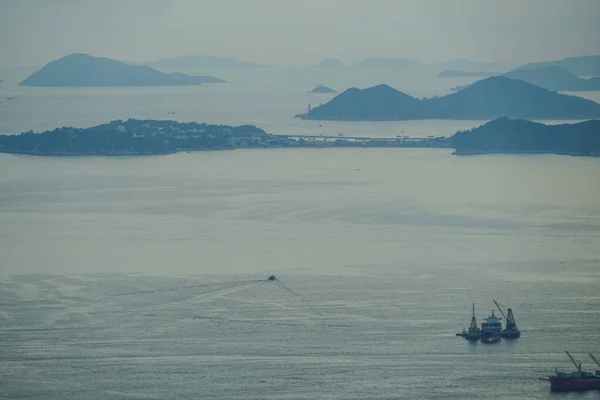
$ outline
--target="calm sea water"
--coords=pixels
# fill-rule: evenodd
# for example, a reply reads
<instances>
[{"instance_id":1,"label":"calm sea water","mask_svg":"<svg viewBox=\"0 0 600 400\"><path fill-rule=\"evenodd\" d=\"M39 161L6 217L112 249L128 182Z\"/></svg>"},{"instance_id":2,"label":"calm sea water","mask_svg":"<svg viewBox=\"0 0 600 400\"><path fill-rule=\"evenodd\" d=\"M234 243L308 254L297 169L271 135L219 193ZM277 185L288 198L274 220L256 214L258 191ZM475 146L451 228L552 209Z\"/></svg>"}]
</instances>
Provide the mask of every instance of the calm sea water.
<instances>
[{"instance_id":1,"label":"calm sea water","mask_svg":"<svg viewBox=\"0 0 600 400\"><path fill-rule=\"evenodd\" d=\"M0 155L0 398L63 399L314 399L458 399L471 398L494 399L598 398L598 393L551 395L547 383L536 380L553 372L554 367L572 369L562 350L569 350L591 370L587 352L600 354L600 292L600 160L596 158L506 155L455 157L448 150L404 149L299 149L207 152L150 157L92 157L54 158ZM242 98L235 84L197 88L41 90L11 86L16 99L0 103L2 130L10 132L67 125L86 126L119 117L157 117L177 107L177 117L223 123L246 123L243 117L257 114L258 125L271 131L307 131L314 124L290 117L311 95L290 90L290 86L306 89L317 78L310 76L285 88L266 88L260 80L243 83L255 87ZM469 322L471 302L476 302L479 322L493 307L492 298L513 308L523 338L491 345L471 344L453 335ZM377 135L412 126L424 135L450 131L468 122L425 121L420 123L361 124ZM278 282L265 281L271 273L278 276ZM355 125L333 124L338 129Z\"/></svg>"}]
</instances>

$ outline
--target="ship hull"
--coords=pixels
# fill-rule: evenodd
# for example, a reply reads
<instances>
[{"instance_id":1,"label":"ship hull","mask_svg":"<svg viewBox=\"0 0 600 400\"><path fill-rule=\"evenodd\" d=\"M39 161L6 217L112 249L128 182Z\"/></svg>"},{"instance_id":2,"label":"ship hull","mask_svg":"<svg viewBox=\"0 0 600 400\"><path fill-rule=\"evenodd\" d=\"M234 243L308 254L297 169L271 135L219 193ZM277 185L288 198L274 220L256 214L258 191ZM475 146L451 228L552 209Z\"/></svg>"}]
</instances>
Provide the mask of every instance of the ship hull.
<instances>
[{"instance_id":1,"label":"ship hull","mask_svg":"<svg viewBox=\"0 0 600 400\"><path fill-rule=\"evenodd\" d=\"M591 390L600 390L600 378L594 379L563 378L554 377L550 377L549 379L551 386L551 391L568 391Z\"/></svg>"},{"instance_id":2,"label":"ship hull","mask_svg":"<svg viewBox=\"0 0 600 400\"><path fill-rule=\"evenodd\" d=\"M501 337L499 336L489 336L483 337L483 335L481 339L482 343L484 343L489 344L498 342L499 341Z\"/></svg>"},{"instance_id":3,"label":"ship hull","mask_svg":"<svg viewBox=\"0 0 600 400\"><path fill-rule=\"evenodd\" d=\"M502 336L504 338L512 339L514 338L518 338L521 336L520 331L516 330L506 330L502 331Z\"/></svg>"},{"instance_id":4,"label":"ship hull","mask_svg":"<svg viewBox=\"0 0 600 400\"><path fill-rule=\"evenodd\" d=\"M476 342L477 341L480 339L480 335L478 334L467 334L467 336L465 337L468 341L472 341Z\"/></svg>"}]
</instances>

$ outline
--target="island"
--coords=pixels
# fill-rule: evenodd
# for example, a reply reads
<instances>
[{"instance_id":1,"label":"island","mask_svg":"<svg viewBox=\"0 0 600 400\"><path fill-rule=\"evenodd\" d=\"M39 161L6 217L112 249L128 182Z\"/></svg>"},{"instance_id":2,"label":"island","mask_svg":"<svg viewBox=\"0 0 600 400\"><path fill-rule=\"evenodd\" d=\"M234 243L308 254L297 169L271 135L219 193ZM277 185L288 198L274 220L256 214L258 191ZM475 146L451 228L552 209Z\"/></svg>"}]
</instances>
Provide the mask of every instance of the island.
<instances>
[{"instance_id":1,"label":"island","mask_svg":"<svg viewBox=\"0 0 600 400\"><path fill-rule=\"evenodd\" d=\"M452 60L445 61L429 64L439 69L447 70L480 71L493 70L502 69L503 65L499 63L493 62L485 62L467 59L456 59Z\"/></svg>"},{"instance_id":2,"label":"island","mask_svg":"<svg viewBox=\"0 0 600 400\"><path fill-rule=\"evenodd\" d=\"M600 120L591 120L572 124L548 125L521 119L511 119L502 117L472 129L458 132L450 137L413 138L399 135L393 138L292 135L281 135L269 134L252 125L233 126L165 120L118 120L88 128L63 127L39 133L29 132L13 135L0 135L0 153L40 156L145 156L197 151L245 149L296 148L455 148L454 155L469 155L499 153L547 153L582 156L600 156Z\"/></svg>"},{"instance_id":3,"label":"island","mask_svg":"<svg viewBox=\"0 0 600 400\"><path fill-rule=\"evenodd\" d=\"M146 66L129 65L112 59L91 56L86 54L72 54L49 63L20 83L21 86L47 87L128 87L151 86L179 86L200 85L208 83L219 83L225 81L211 76L204 76L188 75L181 73L173 73L167 74Z\"/></svg>"},{"instance_id":4,"label":"island","mask_svg":"<svg viewBox=\"0 0 600 400\"><path fill-rule=\"evenodd\" d=\"M593 91L600 90L600 77L595 77L584 79L561 67L554 65L538 67L521 67L508 72L504 76L513 79L521 80L553 91ZM467 88L473 84L468 84L451 88L451 91L458 91Z\"/></svg>"},{"instance_id":5,"label":"island","mask_svg":"<svg viewBox=\"0 0 600 400\"><path fill-rule=\"evenodd\" d=\"M328 58L321 61L318 65L314 66L317 68L330 69L342 69L346 67L344 63L340 60L336 58Z\"/></svg>"},{"instance_id":6,"label":"island","mask_svg":"<svg viewBox=\"0 0 600 400\"><path fill-rule=\"evenodd\" d=\"M410 59L390 59L378 57L370 57L355 64L354 67L358 68L371 69L390 69L422 66L423 64L419 61L414 60Z\"/></svg>"},{"instance_id":7,"label":"island","mask_svg":"<svg viewBox=\"0 0 600 400\"><path fill-rule=\"evenodd\" d=\"M471 72L467 71L459 70L446 70L439 73L436 77L444 77L442 78L451 77L449 78L458 77L487 77L492 76L503 75L501 73L482 71Z\"/></svg>"},{"instance_id":8,"label":"island","mask_svg":"<svg viewBox=\"0 0 600 400\"><path fill-rule=\"evenodd\" d=\"M205 123L130 119L125 121L119 120L88 128L64 127L38 133L32 132L10 135L0 135L0 153L21 154L41 156L121 156L169 154L184 151L231 150L235 149L272 148L370 147L433 147L446 148L450 146L446 137L422 138L412 138L406 137L384 138L298 135L281 135L269 134L251 124L234 127L225 125L210 125Z\"/></svg>"},{"instance_id":9,"label":"island","mask_svg":"<svg viewBox=\"0 0 600 400\"><path fill-rule=\"evenodd\" d=\"M483 125L466 131L460 131L454 134L450 139L451 146L456 149L454 155L465 155L499 153L546 153L585 156L600 156L600 120L591 120L573 124L548 125L520 119L499 118Z\"/></svg>"},{"instance_id":10,"label":"island","mask_svg":"<svg viewBox=\"0 0 600 400\"><path fill-rule=\"evenodd\" d=\"M440 97L417 99L386 85L379 85L365 89L350 88L335 97L331 101L296 117L309 120L380 121L429 119L494 119L502 116L535 119L591 119L600 117L600 104L583 98L557 93L520 80L516 80L503 76L495 76L478 81L455 93Z\"/></svg>"},{"instance_id":11,"label":"island","mask_svg":"<svg viewBox=\"0 0 600 400\"><path fill-rule=\"evenodd\" d=\"M321 85L317 85L316 87L311 90L311 93L324 94L337 93L337 91L329 87Z\"/></svg>"},{"instance_id":12,"label":"island","mask_svg":"<svg viewBox=\"0 0 600 400\"><path fill-rule=\"evenodd\" d=\"M531 68L536 69L553 65L563 68L578 76L583 76L587 77L594 76L600 76L600 55L592 55L586 56L570 57L555 61L541 62L527 64L519 68Z\"/></svg>"},{"instance_id":13,"label":"island","mask_svg":"<svg viewBox=\"0 0 600 400\"><path fill-rule=\"evenodd\" d=\"M583 79L564 68L554 65L550 65L543 67L535 68L531 67L527 68L518 68L505 74L505 76L514 79L519 79L550 90L561 91L593 91L600 90L600 77L595 77L587 79Z\"/></svg>"},{"instance_id":14,"label":"island","mask_svg":"<svg viewBox=\"0 0 600 400\"><path fill-rule=\"evenodd\" d=\"M154 62L148 63L150 66L161 69L249 69L264 68L267 66L252 62L242 61L235 58L225 58L203 55L187 55L183 56L162 59Z\"/></svg>"}]
</instances>

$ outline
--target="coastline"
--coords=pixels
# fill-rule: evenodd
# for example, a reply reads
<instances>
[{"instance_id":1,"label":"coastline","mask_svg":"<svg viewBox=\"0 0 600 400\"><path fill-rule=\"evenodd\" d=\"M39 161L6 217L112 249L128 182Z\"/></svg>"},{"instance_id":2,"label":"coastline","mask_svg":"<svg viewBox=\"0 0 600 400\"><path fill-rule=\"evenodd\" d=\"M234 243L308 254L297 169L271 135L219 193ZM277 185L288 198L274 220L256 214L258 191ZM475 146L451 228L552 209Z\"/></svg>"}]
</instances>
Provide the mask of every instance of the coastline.
<instances>
[{"instance_id":1,"label":"coastline","mask_svg":"<svg viewBox=\"0 0 600 400\"><path fill-rule=\"evenodd\" d=\"M546 150L514 150L510 151L502 150L495 150L473 149L455 149L452 155L461 156L466 156L489 155L497 154L528 155L545 155L549 154L554 155L561 155L583 157L600 157L600 153L585 153L563 152L557 152Z\"/></svg>"},{"instance_id":2,"label":"coastline","mask_svg":"<svg viewBox=\"0 0 600 400\"><path fill-rule=\"evenodd\" d=\"M240 149L252 150L259 149L314 149L337 148L451 148L447 139L435 138L404 140L406 139L373 138L355 139L336 138L333 140L327 140L332 138L318 138L321 140L305 140L304 137L282 137L288 142L276 144L270 144L266 143L249 146L216 147L206 148L180 148L168 151L142 152L129 150L123 150L109 151L101 150L89 152L72 152L61 150L45 152L35 151L19 151L0 148L0 154L6 154L51 157L73 157L96 156L121 157L134 156L154 156L190 152L224 151Z\"/></svg>"}]
</instances>

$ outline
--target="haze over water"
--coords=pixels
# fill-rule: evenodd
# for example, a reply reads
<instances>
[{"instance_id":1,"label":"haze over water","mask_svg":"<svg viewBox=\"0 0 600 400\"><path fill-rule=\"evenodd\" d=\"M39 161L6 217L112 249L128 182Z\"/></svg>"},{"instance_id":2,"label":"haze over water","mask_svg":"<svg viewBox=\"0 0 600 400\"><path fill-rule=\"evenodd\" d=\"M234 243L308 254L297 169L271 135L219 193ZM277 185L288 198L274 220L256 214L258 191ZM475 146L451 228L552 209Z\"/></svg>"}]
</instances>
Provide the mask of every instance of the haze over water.
<instances>
[{"instance_id":1,"label":"haze over water","mask_svg":"<svg viewBox=\"0 0 600 400\"><path fill-rule=\"evenodd\" d=\"M600 165L595 158L552 156L505 156L455 157L446 150L402 149L302 149L229 151L128 158L61 158L0 156L0 179L2 339L2 393L5 398L246 398L466 398L549 398L548 385L535 379L550 374L555 366L570 368L562 349L581 355L599 351L597 337L600 274L598 268L600 213L598 178ZM492 298L513 307L523 338L494 345L471 344L453 335L468 323L471 302L476 301L479 320L492 308ZM265 281L269 274L276 274L281 283Z\"/></svg>"},{"instance_id":2,"label":"haze over water","mask_svg":"<svg viewBox=\"0 0 600 400\"><path fill-rule=\"evenodd\" d=\"M305 148L197 152L147 157L37 157L0 154L0 399L557 399L598 399L598 392L551 394L548 383L537 379L553 374L555 368L573 370L563 350L568 350L589 370L595 369L586 353L600 354L600 158L547 155L495 155L458 157L446 149L309 149ZM296 60L338 55L348 62L372 55L434 58L468 54L505 64L504 71L528 61L598 53L596 3L553 1L508 2L492 7L481 2L378 2L348 2L335 12L334 2L239 2L213 1L212 13L200 8L207 1L89 2L17 2L0 4L0 50L11 58L0 65L0 133L39 131L65 126L87 127L117 119L146 118L233 125L252 124L273 134L411 137L446 136L487 122L438 120L383 122L304 121L293 116L334 97L307 93L318 83L340 90L386 83L414 97L442 96L476 78L435 78L439 71L431 66L400 71L284 67L286 57ZM31 88L16 85L38 68L14 68L78 51L139 61L169 54L198 53L198 48L280 66L253 70L179 70L224 78L228 83L190 87L104 88ZM472 344L454 335L469 324L472 302L479 322L493 310L493 298L513 309L522 338L490 345ZM571 93L600 102L600 92Z\"/></svg>"},{"instance_id":3,"label":"haze over water","mask_svg":"<svg viewBox=\"0 0 600 400\"><path fill-rule=\"evenodd\" d=\"M201 398L205 399L354 398L550 398L547 384L535 379L551 374L555 366L571 369L563 350L570 350L589 366L585 353L598 353L600 200L599 159L548 155L455 157L450 150L404 149L277 149L203 152L150 157L37 157L0 155L0 273L2 380L0 392L5 398ZM3 130L45 129L61 125L87 126L123 116L200 120L215 111L210 122L241 123L255 112L257 125L271 131L392 136L403 130L411 136L446 135L484 121L424 121L377 123L318 123L293 119L293 111L314 97L302 91L314 78L285 86L283 77L273 84L239 83L197 88L129 89L12 89L17 100L1 103ZM513 307L523 338L490 346L472 345L453 335L468 324L471 302L476 302L479 322L493 307L492 298ZM221 100L220 109L205 97ZM280 283L265 281L273 273ZM592 392L577 398L595 398Z\"/></svg>"}]
</instances>

